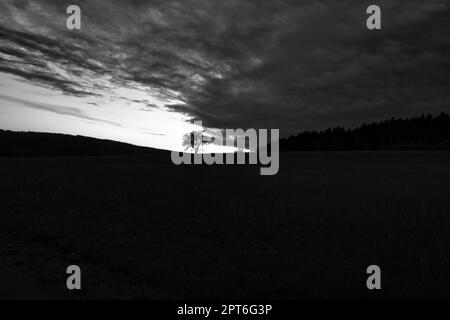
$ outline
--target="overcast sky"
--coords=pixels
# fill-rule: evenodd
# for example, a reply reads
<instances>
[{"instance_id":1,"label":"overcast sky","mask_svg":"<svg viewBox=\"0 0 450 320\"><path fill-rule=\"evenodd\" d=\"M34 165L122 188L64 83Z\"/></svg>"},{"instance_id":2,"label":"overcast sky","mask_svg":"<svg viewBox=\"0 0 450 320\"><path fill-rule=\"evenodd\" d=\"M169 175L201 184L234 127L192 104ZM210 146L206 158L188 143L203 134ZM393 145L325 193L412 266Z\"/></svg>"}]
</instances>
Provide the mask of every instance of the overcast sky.
<instances>
[{"instance_id":1,"label":"overcast sky","mask_svg":"<svg viewBox=\"0 0 450 320\"><path fill-rule=\"evenodd\" d=\"M0 0L0 129L28 130L77 134L117 140L166 149L180 149L182 134L194 128L189 122L199 118L205 126L215 128L280 128L282 136L310 129L322 129L338 125L352 127L361 123L395 117L415 116L424 113L450 112L449 72L450 68L450 23L449 0L408 1L394 0L372 2L355 0L330 1L268 0L178 0L143 1L133 0L43 1ZM371 31L366 28L366 7L376 3L382 8L382 31ZM73 3L79 5L82 12L81 30L67 30L66 25L66 8Z\"/></svg>"}]
</instances>

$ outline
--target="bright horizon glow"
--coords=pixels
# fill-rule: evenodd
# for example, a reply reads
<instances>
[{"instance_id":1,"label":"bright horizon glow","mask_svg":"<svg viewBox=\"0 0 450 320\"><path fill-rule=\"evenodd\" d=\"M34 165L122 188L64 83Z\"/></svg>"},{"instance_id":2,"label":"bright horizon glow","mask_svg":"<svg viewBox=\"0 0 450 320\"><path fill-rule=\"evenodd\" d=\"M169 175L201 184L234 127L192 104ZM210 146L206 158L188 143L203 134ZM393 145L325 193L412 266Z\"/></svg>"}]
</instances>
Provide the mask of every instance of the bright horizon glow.
<instances>
[{"instance_id":1,"label":"bright horizon glow","mask_svg":"<svg viewBox=\"0 0 450 320\"><path fill-rule=\"evenodd\" d=\"M45 132L78 135L123 142L141 146L167 150L185 151L182 142L183 135L191 131L200 129L197 125L191 124L188 116L173 111L168 108L171 104L184 104L183 100L174 98L179 94L171 91L169 97L137 83L129 82L120 87L113 84L107 78L90 81L82 80L86 85L95 88L102 88L94 91L95 95L81 97L70 95L26 81L16 76L0 72L0 128L15 131L24 131ZM233 148L210 145L203 149L203 152L231 152ZM67 77L63 70L54 64L52 70L63 76Z\"/></svg>"}]
</instances>

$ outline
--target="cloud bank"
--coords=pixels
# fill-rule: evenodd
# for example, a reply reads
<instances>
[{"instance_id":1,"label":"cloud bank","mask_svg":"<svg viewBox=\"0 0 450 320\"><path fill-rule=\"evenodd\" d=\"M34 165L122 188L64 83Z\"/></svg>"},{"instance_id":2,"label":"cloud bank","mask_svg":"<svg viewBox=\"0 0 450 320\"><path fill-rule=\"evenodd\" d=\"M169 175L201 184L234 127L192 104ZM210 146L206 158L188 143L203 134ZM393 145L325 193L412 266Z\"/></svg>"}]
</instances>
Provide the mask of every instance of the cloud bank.
<instances>
[{"instance_id":1,"label":"cloud bank","mask_svg":"<svg viewBox=\"0 0 450 320\"><path fill-rule=\"evenodd\" d=\"M49 89L68 97L77 97L91 102L91 107L107 110L111 100L117 104L117 112L140 117L147 112L157 111L179 116L180 121L202 120L205 126L216 128L280 128L282 136L308 129L319 129L337 125L352 126L365 121L449 110L450 33L449 2L441 0L419 1L389 0L376 3L382 8L382 31L369 31L366 27L366 7L372 3L356 0L338 1L296 1L288 0L270 1L244 0L122 1L76 1L82 12L82 30L70 31L65 28L67 1L7 1L0 3L0 77L12 76L24 82ZM100 111L88 117L102 120ZM120 123L118 119L102 119ZM150 123L147 129L155 129Z\"/></svg>"}]
</instances>

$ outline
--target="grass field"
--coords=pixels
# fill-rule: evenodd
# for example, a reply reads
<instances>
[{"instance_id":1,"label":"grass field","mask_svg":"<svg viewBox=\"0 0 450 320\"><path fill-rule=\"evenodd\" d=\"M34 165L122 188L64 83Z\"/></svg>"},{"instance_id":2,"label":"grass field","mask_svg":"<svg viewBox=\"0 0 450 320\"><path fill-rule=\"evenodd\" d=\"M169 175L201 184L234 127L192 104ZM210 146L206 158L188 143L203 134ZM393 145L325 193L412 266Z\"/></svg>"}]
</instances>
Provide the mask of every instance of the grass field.
<instances>
[{"instance_id":1,"label":"grass field","mask_svg":"<svg viewBox=\"0 0 450 320\"><path fill-rule=\"evenodd\" d=\"M450 297L450 152L362 152L358 153L284 153L280 155L280 170L277 176L259 176L259 166L173 166L169 155L113 157L0 158L0 255L42 285L43 290L58 298L150 298L154 299L235 298L367 298ZM82 269L82 292L70 292L65 289L66 266L77 263ZM366 289L366 268L373 263L382 268L382 291L373 292Z\"/></svg>"}]
</instances>

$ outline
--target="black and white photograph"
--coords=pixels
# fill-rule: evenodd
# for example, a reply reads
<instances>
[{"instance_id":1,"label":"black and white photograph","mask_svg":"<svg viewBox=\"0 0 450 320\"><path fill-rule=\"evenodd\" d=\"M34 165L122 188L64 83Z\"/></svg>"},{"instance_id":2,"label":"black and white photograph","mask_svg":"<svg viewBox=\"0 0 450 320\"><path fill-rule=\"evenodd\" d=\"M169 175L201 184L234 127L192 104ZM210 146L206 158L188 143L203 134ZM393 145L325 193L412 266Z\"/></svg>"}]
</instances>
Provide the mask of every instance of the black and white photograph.
<instances>
[{"instance_id":1,"label":"black and white photograph","mask_svg":"<svg viewBox=\"0 0 450 320\"><path fill-rule=\"evenodd\" d=\"M0 300L145 300L153 303L176 302L164 313L175 319L234 318L266 319L280 309L276 302L359 300L450 300L450 0L345 0L0 0Z\"/></svg>"}]
</instances>

